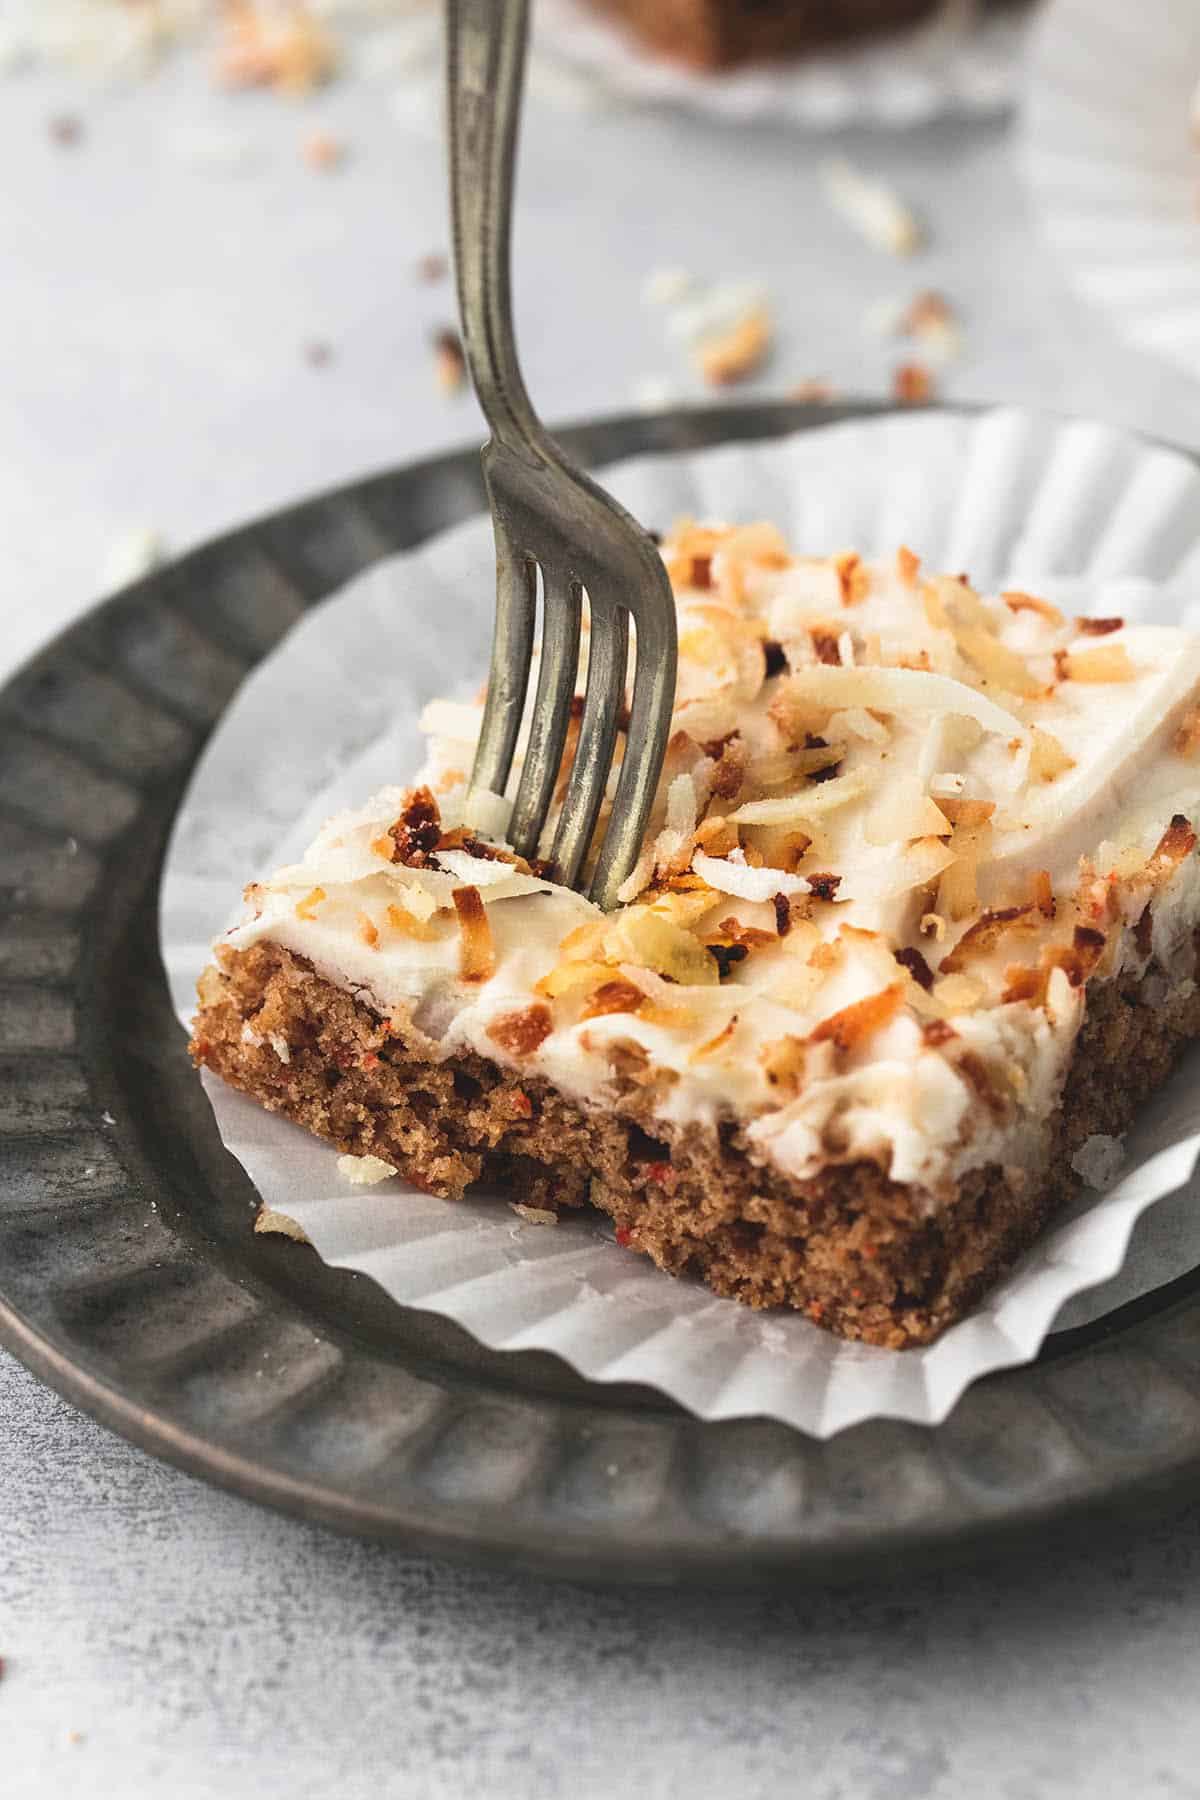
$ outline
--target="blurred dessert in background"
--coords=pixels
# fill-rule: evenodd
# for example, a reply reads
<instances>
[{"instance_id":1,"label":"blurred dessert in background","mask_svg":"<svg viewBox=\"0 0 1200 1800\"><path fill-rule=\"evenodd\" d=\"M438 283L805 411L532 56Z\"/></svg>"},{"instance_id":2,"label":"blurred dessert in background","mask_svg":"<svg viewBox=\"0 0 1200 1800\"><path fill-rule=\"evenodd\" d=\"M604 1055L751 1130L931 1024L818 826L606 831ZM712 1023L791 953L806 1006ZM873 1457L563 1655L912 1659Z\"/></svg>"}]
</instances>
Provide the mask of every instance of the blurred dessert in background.
<instances>
[{"instance_id":1,"label":"blurred dessert in background","mask_svg":"<svg viewBox=\"0 0 1200 1800\"><path fill-rule=\"evenodd\" d=\"M855 39L908 27L934 16L942 0L587 0L593 10L614 20L648 50L700 69L716 69L802 55Z\"/></svg>"}]
</instances>

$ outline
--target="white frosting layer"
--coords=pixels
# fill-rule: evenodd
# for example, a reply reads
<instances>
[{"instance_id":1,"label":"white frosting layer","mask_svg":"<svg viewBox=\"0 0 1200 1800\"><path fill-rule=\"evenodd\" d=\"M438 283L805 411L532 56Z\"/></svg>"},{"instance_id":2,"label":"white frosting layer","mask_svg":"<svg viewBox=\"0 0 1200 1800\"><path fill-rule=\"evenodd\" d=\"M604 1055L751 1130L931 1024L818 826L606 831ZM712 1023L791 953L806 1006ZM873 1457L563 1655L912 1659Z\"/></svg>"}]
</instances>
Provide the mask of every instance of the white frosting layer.
<instances>
[{"instance_id":1,"label":"white frosting layer","mask_svg":"<svg viewBox=\"0 0 1200 1800\"><path fill-rule=\"evenodd\" d=\"M616 1045L641 1047L659 1117L676 1125L739 1121L759 1155L799 1179L832 1162L872 1158L899 1180L944 1190L968 1167L1036 1161L1093 984L1157 958L1169 975L1190 974L1190 940L1200 918L1200 860L1182 827L1153 855L1173 817L1200 811L1200 764L1192 744L1200 643L1178 630L1116 626L1091 634L1020 597L984 602L956 583L922 584L909 559L867 571L850 559L792 560L765 527L733 534L682 531L664 549L679 601L681 668L672 745L632 903L607 919L578 894L461 846L433 851L436 868L390 860L406 794L393 788L326 825L302 862L248 891L249 915L224 940L239 949L269 939L300 955L384 1016L410 1018L442 1056L468 1049L544 1078L588 1106L612 1103ZM429 710L432 782L448 832L461 818L479 708L439 703ZM487 979L464 980L463 935L452 894L468 886L480 893L495 964ZM529 1049L511 1026L533 1008L542 1040ZM788 666L768 679L764 643L782 647ZM985 908L1017 912L978 931ZM942 967L971 929L960 967Z\"/></svg>"}]
</instances>

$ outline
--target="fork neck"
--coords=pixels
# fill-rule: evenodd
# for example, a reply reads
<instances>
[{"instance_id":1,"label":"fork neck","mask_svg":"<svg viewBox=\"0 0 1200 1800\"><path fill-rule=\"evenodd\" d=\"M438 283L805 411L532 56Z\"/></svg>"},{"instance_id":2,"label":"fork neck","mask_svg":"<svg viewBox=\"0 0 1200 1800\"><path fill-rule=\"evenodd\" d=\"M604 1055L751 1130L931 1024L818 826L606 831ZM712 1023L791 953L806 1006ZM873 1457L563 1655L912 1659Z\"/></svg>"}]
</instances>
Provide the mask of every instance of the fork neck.
<instances>
[{"instance_id":1,"label":"fork neck","mask_svg":"<svg viewBox=\"0 0 1200 1800\"><path fill-rule=\"evenodd\" d=\"M528 33L528 0L446 0L447 120L455 271L465 350L476 393L494 439L527 454L543 434L520 372L513 330L510 279L510 241L515 155Z\"/></svg>"}]
</instances>

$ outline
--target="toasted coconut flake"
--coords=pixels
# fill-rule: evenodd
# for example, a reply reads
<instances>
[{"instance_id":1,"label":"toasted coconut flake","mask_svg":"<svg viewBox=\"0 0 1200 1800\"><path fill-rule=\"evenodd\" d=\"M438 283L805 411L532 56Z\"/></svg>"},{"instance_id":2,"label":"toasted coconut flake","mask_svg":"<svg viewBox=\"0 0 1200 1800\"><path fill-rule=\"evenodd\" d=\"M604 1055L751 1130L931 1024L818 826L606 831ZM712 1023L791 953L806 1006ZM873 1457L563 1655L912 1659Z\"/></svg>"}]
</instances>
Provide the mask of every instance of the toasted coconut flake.
<instances>
[{"instance_id":1,"label":"toasted coconut flake","mask_svg":"<svg viewBox=\"0 0 1200 1800\"><path fill-rule=\"evenodd\" d=\"M711 775L711 798L726 801L736 798L743 785L748 759L747 747L738 733L723 743Z\"/></svg>"},{"instance_id":2,"label":"toasted coconut flake","mask_svg":"<svg viewBox=\"0 0 1200 1800\"><path fill-rule=\"evenodd\" d=\"M1043 684L1033 674L1024 660L985 628L973 624L954 627L955 641L961 653L979 673L982 678L1008 693L1030 699L1043 691Z\"/></svg>"},{"instance_id":3,"label":"toasted coconut flake","mask_svg":"<svg viewBox=\"0 0 1200 1800\"><path fill-rule=\"evenodd\" d=\"M547 999L556 999L568 993L598 985L612 978L612 966L601 962L564 960L557 964L534 984L534 991Z\"/></svg>"},{"instance_id":4,"label":"toasted coconut flake","mask_svg":"<svg viewBox=\"0 0 1200 1800\"><path fill-rule=\"evenodd\" d=\"M629 979L619 976L613 976L609 971L609 976L588 997L580 1014L581 1021L597 1017L621 1013L636 1013L642 1005L645 997L642 989Z\"/></svg>"},{"instance_id":5,"label":"toasted coconut flake","mask_svg":"<svg viewBox=\"0 0 1200 1800\"><path fill-rule=\"evenodd\" d=\"M795 1036L785 1036L764 1045L759 1054L759 1064L769 1086L784 1089L793 1094L798 1091L803 1082L808 1052L806 1040Z\"/></svg>"},{"instance_id":6,"label":"toasted coconut flake","mask_svg":"<svg viewBox=\"0 0 1200 1800\"><path fill-rule=\"evenodd\" d=\"M738 829L722 816L713 816L701 823L693 835L693 843L696 849L713 858L725 858L738 847Z\"/></svg>"},{"instance_id":7,"label":"toasted coconut flake","mask_svg":"<svg viewBox=\"0 0 1200 1800\"><path fill-rule=\"evenodd\" d=\"M494 976L496 968L495 948L489 920L478 888L471 886L453 888L451 897L457 914L461 935L460 958L460 979L472 983L484 983Z\"/></svg>"},{"instance_id":8,"label":"toasted coconut flake","mask_svg":"<svg viewBox=\"0 0 1200 1800\"><path fill-rule=\"evenodd\" d=\"M1029 763L1029 776L1032 781L1048 783L1075 766L1075 760L1053 734L1041 728L1035 727L1032 732L1031 749Z\"/></svg>"},{"instance_id":9,"label":"toasted coconut flake","mask_svg":"<svg viewBox=\"0 0 1200 1800\"><path fill-rule=\"evenodd\" d=\"M851 551L844 551L834 556L831 560L838 577L842 606L854 604L866 597L870 587L870 572L864 568L859 553Z\"/></svg>"},{"instance_id":10,"label":"toasted coconut flake","mask_svg":"<svg viewBox=\"0 0 1200 1800\"><path fill-rule=\"evenodd\" d=\"M369 914L361 910L357 915L356 922L356 931L358 936L369 948L377 949L379 942L379 931L374 921Z\"/></svg>"},{"instance_id":11,"label":"toasted coconut flake","mask_svg":"<svg viewBox=\"0 0 1200 1800\"><path fill-rule=\"evenodd\" d=\"M1098 617L1079 616L1074 620L1080 635L1091 636L1105 636L1124 628L1125 622L1122 617Z\"/></svg>"},{"instance_id":12,"label":"toasted coconut flake","mask_svg":"<svg viewBox=\"0 0 1200 1800\"><path fill-rule=\"evenodd\" d=\"M314 918L317 907L328 898L324 887L315 886L301 900L296 903L294 910L297 917L306 921L310 921Z\"/></svg>"},{"instance_id":13,"label":"toasted coconut flake","mask_svg":"<svg viewBox=\"0 0 1200 1800\"><path fill-rule=\"evenodd\" d=\"M922 1039L925 1046L931 1049L936 1049L957 1038L958 1034L946 1020L939 1019L931 1021L922 1027Z\"/></svg>"},{"instance_id":14,"label":"toasted coconut flake","mask_svg":"<svg viewBox=\"0 0 1200 1800\"><path fill-rule=\"evenodd\" d=\"M940 809L945 818L952 826L973 829L984 825L993 818L996 808L993 802L951 796L946 795L939 802Z\"/></svg>"},{"instance_id":15,"label":"toasted coconut flake","mask_svg":"<svg viewBox=\"0 0 1200 1800\"><path fill-rule=\"evenodd\" d=\"M1052 952L1053 965L1063 971L1072 987L1082 987L1099 962L1105 950L1107 939L1105 934L1090 926L1078 925L1074 928L1071 945L1060 948Z\"/></svg>"},{"instance_id":16,"label":"toasted coconut flake","mask_svg":"<svg viewBox=\"0 0 1200 1800\"><path fill-rule=\"evenodd\" d=\"M753 869L745 862L733 862L727 857L711 857L697 850L693 860L693 869L717 894L730 895L736 900L771 900L778 893L789 895L805 895L812 890L802 875L788 875L784 869L766 868Z\"/></svg>"},{"instance_id":17,"label":"toasted coconut flake","mask_svg":"<svg viewBox=\"0 0 1200 1800\"><path fill-rule=\"evenodd\" d=\"M861 798L868 790L869 782L862 772L851 772L812 788L808 788L792 795L746 803L728 816L733 823L776 825L798 823L830 813ZM851 674L858 671L838 671Z\"/></svg>"},{"instance_id":18,"label":"toasted coconut flake","mask_svg":"<svg viewBox=\"0 0 1200 1800\"><path fill-rule=\"evenodd\" d=\"M715 986L719 978L716 964L705 948L691 932L652 908L632 908L613 928L620 938L623 960L645 967L683 986Z\"/></svg>"},{"instance_id":19,"label":"toasted coconut flake","mask_svg":"<svg viewBox=\"0 0 1200 1800\"><path fill-rule=\"evenodd\" d=\"M924 914L920 921L920 930L924 935L931 936L939 943L943 942L947 935L948 927L947 920L939 914L931 911Z\"/></svg>"},{"instance_id":20,"label":"toasted coconut flake","mask_svg":"<svg viewBox=\"0 0 1200 1800\"><path fill-rule=\"evenodd\" d=\"M1008 737L1023 738L1026 730L1019 719L964 682L939 673L893 668L857 667L851 668L812 665L796 670L786 685L793 702L831 710L853 706L901 716L911 713L946 714L971 718L988 731Z\"/></svg>"},{"instance_id":21,"label":"toasted coconut flake","mask_svg":"<svg viewBox=\"0 0 1200 1800\"><path fill-rule=\"evenodd\" d=\"M929 786L931 796L940 803L957 799L962 795L966 782L965 774L954 772L943 772L932 776Z\"/></svg>"},{"instance_id":22,"label":"toasted coconut flake","mask_svg":"<svg viewBox=\"0 0 1200 1800\"><path fill-rule=\"evenodd\" d=\"M888 1023L898 1013L904 993L903 984L896 983L879 992L852 1003L819 1023L810 1034L809 1042L814 1044L830 1041L842 1053L852 1050Z\"/></svg>"},{"instance_id":23,"label":"toasted coconut flake","mask_svg":"<svg viewBox=\"0 0 1200 1800\"><path fill-rule=\"evenodd\" d=\"M777 933L753 926L748 926L731 916L719 921L717 929L729 943L743 945L749 949L773 945L777 942Z\"/></svg>"},{"instance_id":24,"label":"toasted coconut flake","mask_svg":"<svg viewBox=\"0 0 1200 1800\"><path fill-rule=\"evenodd\" d=\"M1083 684L1105 684L1125 682L1136 678L1138 672L1130 660L1126 647L1122 644L1105 644L1095 648L1067 654L1063 660L1063 679Z\"/></svg>"},{"instance_id":25,"label":"toasted coconut flake","mask_svg":"<svg viewBox=\"0 0 1200 1800\"><path fill-rule=\"evenodd\" d=\"M1176 754L1188 758L1195 757L1200 749L1200 707L1194 707L1184 714L1174 740L1174 749Z\"/></svg>"},{"instance_id":26,"label":"toasted coconut flake","mask_svg":"<svg viewBox=\"0 0 1200 1800\"><path fill-rule=\"evenodd\" d=\"M1197 835L1187 818L1181 814L1175 814L1146 865L1145 876L1156 886L1163 884L1196 847Z\"/></svg>"},{"instance_id":27,"label":"toasted coconut flake","mask_svg":"<svg viewBox=\"0 0 1200 1800\"><path fill-rule=\"evenodd\" d=\"M1059 609L1044 599L1019 590L1005 590L1000 595L1001 601L1014 613L1025 611L1037 614L1046 624L1056 628L1062 628L1065 624L1065 617Z\"/></svg>"},{"instance_id":28,"label":"toasted coconut flake","mask_svg":"<svg viewBox=\"0 0 1200 1800\"><path fill-rule=\"evenodd\" d=\"M1045 1002L1048 973L1047 968L1037 968L1019 964L1007 966L1005 970L1005 986L1001 995L1001 1004L1025 1003L1040 1006Z\"/></svg>"},{"instance_id":29,"label":"toasted coconut flake","mask_svg":"<svg viewBox=\"0 0 1200 1800\"><path fill-rule=\"evenodd\" d=\"M754 373L765 360L772 346L774 327L770 312L765 305L760 304L753 307L727 329L701 339L696 347L695 358L700 374L710 386L723 386L739 382Z\"/></svg>"},{"instance_id":30,"label":"toasted coconut flake","mask_svg":"<svg viewBox=\"0 0 1200 1800\"><path fill-rule=\"evenodd\" d=\"M549 1007L540 1003L534 1003L519 1010L503 1014L491 1020L487 1027L487 1036L509 1055L520 1058L531 1056L536 1053L553 1029L553 1020Z\"/></svg>"},{"instance_id":31,"label":"toasted coconut flake","mask_svg":"<svg viewBox=\"0 0 1200 1800\"><path fill-rule=\"evenodd\" d=\"M977 874L979 863L990 841L991 829L989 824L957 828L950 847L953 859L942 875L937 898L936 912L953 921L960 921L971 916L978 909Z\"/></svg>"},{"instance_id":32,"label":"toasted coconut flake","mask_svg":"<svg viewBox=\"0 0 1200 1800\"><path fill-rule=\"evenodd\" d=\"M1032 880L1032 903L1044 919L1052 920L1056 913L1056 903L1053 893L1051 877L1048 871L1043 870L1034 872Z\"/></svg>"},{"instance_id":33,"label":"toasted coconut flake","mask_svg":"<svg viewBox=\"0 0 1200 1800\"><path fill-rule=\"evenodd\" d=\"M714 1059L731 1044L738 1027L738 1016L735 1012L718 1033L697 1047L689 1056L689 1063L693 1064Z\"/></svg>"},{"instance_id":34,"label":"toasted coconut flake","mask_svg":"<svg viewBox=\"0 0 1200 1800\"><path fill-rule=\"evenodd\" d=\"M852 736L879 746L889 743L891 734L885 725L864 708L847 708L831 715L825 728L830 740L836 743Z\"/></svg>"},{"instance_id":35,"label":"toasted coconut flake","mask_svg":"<svg viewBox=\"0 0 1200 1800\"><path fill-rule=\"evenodd\" d=\"M630 874L617 890L617 899L623 905L635 902L649 884L654 873L655 861L655 852L653 843L644 846Z\"/></svg>"},{"instance_id":36,"label":"toasted coconut flake","mask_svg":"<svg viewBox=\"0 0 1200 1800\"><path fill-rule=\"evenodd\" d=\"M670 921L673 925L686 929L695 926L717 903L719 896L701 880L697 887L676 887L658 894L650 905L652 914ZM620 922L606 933L606 944L620 944Z\"/></svg>"},{"instance_id":37,"label":"toasted coconut flake","mask_svg":"<svg viewBox=\"0 0 1200 1800\"><path fill-rule=\"evenodd\" d=\"M1031 903L1026 905L986 910L966 931L952 950L939 964L943 976L961 971L972 958L988 953L1000 939L1011 932L1037 930L1042 919L1036 907Z\"/></svg>"},{"instance_id":38,"label":"toasted coconut flake","mask_svg":"<svg viewBox=\"0 0 1200 1800\"><path fill-rule=\"evenodd\" d=\"M932 991L933 998L951 1015L972 1010L985 998L986 988L982 982L972 977L957 973L945 976L935 981Z\"/></svg>"},{"instance_id":39,"label":"toasted coconut flake","mask_svg":"<svg viewBox=\"0 0 1200 1800\"><path fill-rule=\"evenodd\" d=\"M916 586L921 564L921 558L905 545L900 545L896 555L897 574L902 583L910 588Z\"/></svg>"}]
</instances>

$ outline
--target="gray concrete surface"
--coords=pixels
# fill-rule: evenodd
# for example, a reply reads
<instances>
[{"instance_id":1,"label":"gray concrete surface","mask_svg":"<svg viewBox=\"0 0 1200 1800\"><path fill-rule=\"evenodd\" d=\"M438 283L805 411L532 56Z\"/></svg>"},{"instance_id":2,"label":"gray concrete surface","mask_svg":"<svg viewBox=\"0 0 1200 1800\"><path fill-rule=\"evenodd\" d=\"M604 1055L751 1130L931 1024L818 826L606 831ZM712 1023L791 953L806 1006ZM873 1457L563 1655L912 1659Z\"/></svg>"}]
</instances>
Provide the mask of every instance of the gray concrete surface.
<instances>
[{"instance_id":1,"label":"gray concrete surface","mask_svg":"<svg viewBox=\"0 0 1200 1800\"><path fill-rule=\"evenodd\" d=\"M1091 1550L1084 1520L1074 1553L831 1599L595 1594L438 1566L266 1515L149 1461L75 1413L0 1355L0 1792L9 1800L401 1796L404 1800L799 1795L825 1800L1060 1800L1072 1796L1200 1795L1200 1514ZM437 392L426 339L449 315L449 289L415 281L414 261L445 243L438 141L420 102L395 110L385 86L346 83L299 109L265 97L217 100L186 61L146 86L92 93L65 76L32 75L0 86L0 518L5 560L0 661L5 670L97 595L113 545L133 527L150 526L177 548L297 494L472 437L473 403ZM944 392L1090 413L1200 444L1200 386L1114 342L1104 319L1083 312L1037 240L1004 126L946 126L838 142L912 195L931 227L929 253L905 267L856 242L820 202L814 144L779 131L721 132L672 115L532 109L522 179L518 303L531 387L551 418L624 408L647 376L696 391L639 290L651 268L679 264L707 277L761 274L781 321L779 354L752 391L777 392L817 375L848 391L881 392L899 352L865 335L861 315L876 300L939 286L964 313L965 351ZM339 132L351 147L344 169L322 176L303 166L298 145L315 123ZM198 143L237 142L247 162L238 174L198 161ZM61 114L80 116L81 141L62 148L47 128ZM313 341L331 348L323 367L305 358Z\"/></svg>"}]
</instances>

